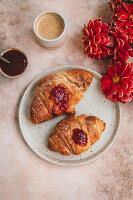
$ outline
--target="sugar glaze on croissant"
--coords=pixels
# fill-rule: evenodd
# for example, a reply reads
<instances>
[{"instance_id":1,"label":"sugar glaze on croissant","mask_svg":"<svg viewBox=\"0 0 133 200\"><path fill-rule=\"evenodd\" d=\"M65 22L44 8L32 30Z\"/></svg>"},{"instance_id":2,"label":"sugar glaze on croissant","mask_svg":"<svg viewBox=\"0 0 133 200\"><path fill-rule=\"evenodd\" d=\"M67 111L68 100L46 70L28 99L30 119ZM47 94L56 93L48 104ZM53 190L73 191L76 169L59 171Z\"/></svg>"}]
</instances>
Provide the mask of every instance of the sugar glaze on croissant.
<instances>
[{"instance_id":1,"label":"sugar glaze on croissant","mask_svg":"<svg viewBox=\"0 0 133 200\"><path fill-rule=\"evenodd\" d=\"M37 86L35 96L31 104L30 109L30 119L32 123L37 124L53 118L53 117L66 113L70 114L74 114L75 112L75 104L76 104L80 101L84 94L83 94L88 88L92 80L92 75L90 72L83 70L76 69L74 70L66 71L59 73L51 74L41 79Z\"/></svg>"},{"instance_id":2,"label":"sugar glaze on croissant","mask_svg":"<svg viewBox=\"0 0 133 200\"><path fill-rule=\"evenodd\" d=\"M49 144L49 148L50 150L58 152L64 155L68 155L73 154L78 155L88 150L94 143L100 139L101 135L101 134L105 129L106 125L102 120L97 117L93 116L79 115L81 116L72 115L60 121L56 126L54 131L50 136L48 140Z\"/></svg>"}]
</instances>

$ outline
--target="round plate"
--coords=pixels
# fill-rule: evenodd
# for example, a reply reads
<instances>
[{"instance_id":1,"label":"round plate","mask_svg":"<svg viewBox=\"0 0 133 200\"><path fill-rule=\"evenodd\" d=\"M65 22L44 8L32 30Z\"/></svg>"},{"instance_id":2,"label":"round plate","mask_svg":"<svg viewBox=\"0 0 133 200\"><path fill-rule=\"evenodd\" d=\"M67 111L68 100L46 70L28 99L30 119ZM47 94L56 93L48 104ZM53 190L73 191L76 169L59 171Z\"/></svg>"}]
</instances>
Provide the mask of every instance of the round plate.
<instances>
[{"instance_id":1,"label":"round plate","mask_svg":"<svg viewBox=\"0 0 133 200\"><path fill-rule=\"evenodd\" d=\"M24 138L26 142L29 146L37 155L46 160L52 163L60 165L69 166L75 166L87 163L95 159L108 149L111 145L115 138L117 134L118 129L120 120L120 110L118 102L114 103L109 100L107 100L100 90L100 83L101 75L91 69L79 66L73 66L63 66L56 68L50 70L38 76L28 87L24 93L20 104L19 113L19 122L21 131ZM74 155L64 156L56 152L53 152L48 149L48 138L54 129L57 123L68 115L63 115L37 125L32 124L29 118L29 108L33 98L35 94L36 85L41 78L50 74L67 70L71 70L73 69L81 69L92 72L93 76L92 82L89 88L85 93L84 97L81 100L76 106L76 114L79 115L83 114L96 116L103 120L106 124L106 128L101 137L99 141L98 141L93 145L91 147L88 151L79 155Z\"/></svg>"}]
</instances>

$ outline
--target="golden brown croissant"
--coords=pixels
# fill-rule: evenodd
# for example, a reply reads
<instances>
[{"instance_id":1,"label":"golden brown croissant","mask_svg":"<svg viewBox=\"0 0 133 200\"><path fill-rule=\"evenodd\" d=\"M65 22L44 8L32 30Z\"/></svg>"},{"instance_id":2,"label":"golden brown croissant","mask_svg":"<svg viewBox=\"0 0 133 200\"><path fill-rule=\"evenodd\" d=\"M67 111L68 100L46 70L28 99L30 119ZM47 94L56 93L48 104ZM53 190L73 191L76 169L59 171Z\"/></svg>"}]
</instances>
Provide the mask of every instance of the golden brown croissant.
<instances>
[{"instance_id":1,"label":"golden brown croissant","mask_svg":"<svg viewBox=\"0 0 133 200\"><path fill-rule=\"evenodd\" d=\"M33 124L38 124L44 121L51 119L56 116L66 113L70 114L74 114L75 112L75 104L76 104L80 101L83 96L83 94L88 88L92 80L92 74L89 72L84 70L80 70L76 69L76 70L67 71L59 73L52 74L45 77L40 81L36 89L36 93L34 98L30 107L30 118Z\"/></svg>"},{"instance_id":2,"label":"golden brown croissant","mask_svg":"<svg viewBox=\"0 0 133 200\"><path fill-rule=\"evenodd\" d=\"M50 150L58 152L64 155L67 155L74 154L78 155L88 150L90 147L92 145L101 138L101 134L105 129L106 125L103 121L98 118L94 116L90 116L82 115L78 116L74 115L72 115L60 121L56 126L54 131L50 136L48 140Z\"/></svg>"}]
</instances>

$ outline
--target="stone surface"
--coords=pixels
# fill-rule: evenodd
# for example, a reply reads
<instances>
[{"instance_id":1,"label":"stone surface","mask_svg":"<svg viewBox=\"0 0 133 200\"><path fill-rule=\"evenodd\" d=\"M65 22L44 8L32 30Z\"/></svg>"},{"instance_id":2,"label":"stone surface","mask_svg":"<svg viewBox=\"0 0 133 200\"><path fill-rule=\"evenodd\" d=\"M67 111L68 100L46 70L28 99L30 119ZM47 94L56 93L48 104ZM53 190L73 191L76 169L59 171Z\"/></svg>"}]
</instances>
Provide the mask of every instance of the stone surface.
<instances>
[{"instance_id":1,"label":"stone surface","mask_svg":"<svg viewBox=\"0 0 133 200\"><path fill-rule=\"evenodd\" d=\"M28 147L25 143L21 135L18 122L18 109L21 97L28 84L39 74L44 71L59 65L76 64L86 66L102 74L104 73L108 62L106 60L102 61L90 60L87 56L83 54L83 46L81 42L81 28L90 18L103 17L103 21L108 21L111 15L111 11L108 7L108 1L104 0L69 0L65 1L61 0L20 0L0 0L0 49L1 51L10 47L15 47L19 48L25 52L29 59L29 67L23 76L14 80L7 79L2 75L0 75L0 200L43 200L89 200L129 200L133 199L133 147L133 102L126 105L121 105L121 123L118 137L110 149L101 157L89 164L78 167L73 167L69 168L56 166L48 163L36 156ZM33 30L33 22L36 15L43 11L54 10L65 14L69 22L67 39L61 47L53 50L47 50L38 45L34 37Z\"/></svg>"}]
</instances>

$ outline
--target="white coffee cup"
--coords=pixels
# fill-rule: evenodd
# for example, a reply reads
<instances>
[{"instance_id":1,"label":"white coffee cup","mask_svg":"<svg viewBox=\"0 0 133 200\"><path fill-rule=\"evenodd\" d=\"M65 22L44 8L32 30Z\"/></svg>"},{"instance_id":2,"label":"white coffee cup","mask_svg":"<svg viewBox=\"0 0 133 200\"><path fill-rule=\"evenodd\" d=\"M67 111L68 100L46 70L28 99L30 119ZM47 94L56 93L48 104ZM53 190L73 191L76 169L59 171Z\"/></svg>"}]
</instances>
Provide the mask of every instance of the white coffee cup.
<instances>
[{"instance_id":1,"label":"white coffee cup","mask_svg":"<svg viewBox=\"0 0 133 200\"><path fill-rule=\"evenodd\" d=\"M37 40L41 46L49 48L56 47L61 44L62 44L65 39L66 35L66 31L67 27L66 27L67 25L65 17L61 14L53 11L46 11L48 12L43 12L38 15L35 19L34 24L34 32ZM56 38L52 39L48 39L44 38L38 34L38 32L36 30L36 25L37 21L39 18L41 16L45 14L49 14L50 13L55 14L59 16L62 20L64 23L64 28L62 33Z\"/></svg>"}]
</instances>

